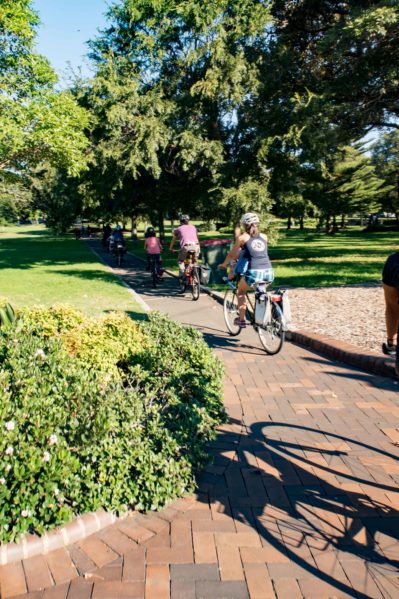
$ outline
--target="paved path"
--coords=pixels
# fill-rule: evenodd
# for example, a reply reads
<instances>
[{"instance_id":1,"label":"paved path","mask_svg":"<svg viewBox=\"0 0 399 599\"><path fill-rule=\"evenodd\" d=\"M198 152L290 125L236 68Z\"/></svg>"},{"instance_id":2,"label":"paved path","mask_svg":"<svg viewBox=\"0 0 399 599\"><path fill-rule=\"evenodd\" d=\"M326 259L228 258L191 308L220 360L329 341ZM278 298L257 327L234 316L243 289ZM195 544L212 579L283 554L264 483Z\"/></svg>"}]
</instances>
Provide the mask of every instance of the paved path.
<instances>
[{"instance_id":1,"label":"paved path","mask_svg":"<svg viewBox=\"0 0 399 599\"><path fill-rule=\"evenodd\" d=\"M140 266L129 257L125 277L152 308L166 312L179 321L199 327L226 366L225 403L231 420L220 428L218 438L210 448L215 462L200 477L197 496L178 501L158 514L125 519L81 542L59 551L0 568L2 597L23 596L32 599L112 599L116 598L175 599L281 599L354 597L399 599L399 491L399 422L398 387L395 381L374 376L334 362L288 343L279 356L268 357L261 351L253 331L246 331L239 340L226 336L221 307L205 295L196 303L177 293L172 278L154 292Z\"/></svg>"}]
</instances>

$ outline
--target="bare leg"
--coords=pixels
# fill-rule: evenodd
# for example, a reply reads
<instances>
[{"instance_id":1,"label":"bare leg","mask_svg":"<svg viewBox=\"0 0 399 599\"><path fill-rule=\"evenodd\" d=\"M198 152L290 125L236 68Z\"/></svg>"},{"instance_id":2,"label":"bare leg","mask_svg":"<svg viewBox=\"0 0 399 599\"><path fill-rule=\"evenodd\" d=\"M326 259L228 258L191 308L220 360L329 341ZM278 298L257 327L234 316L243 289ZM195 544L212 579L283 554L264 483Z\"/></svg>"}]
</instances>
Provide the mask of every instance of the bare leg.
<instances>
[{"instance_id":1,"label":"bare leg","mask_svg":"<svg viewBox=\"0 0 399 599\"><path fill-rule=\"evenodd\" d=\"M399 291L394 287L383 284L384 293L386 310L385 311L386 324L387 336L387 340L388 344L397 344L397 334L399 323Z\"/></svg>"},{"instance_id":2,"label":"bare leg","mask_svg":"<svg viewBox=\"0 0 399 599\"><path fill-rule=\"evenodd\" d=\"M240 320L244 321L245 320L246 308L246 295L247 291L251 288L247 284L243 278L242 277L238 285L238 293L237 291L238 304L239 314Z\"/></svg>"}]
</instances>

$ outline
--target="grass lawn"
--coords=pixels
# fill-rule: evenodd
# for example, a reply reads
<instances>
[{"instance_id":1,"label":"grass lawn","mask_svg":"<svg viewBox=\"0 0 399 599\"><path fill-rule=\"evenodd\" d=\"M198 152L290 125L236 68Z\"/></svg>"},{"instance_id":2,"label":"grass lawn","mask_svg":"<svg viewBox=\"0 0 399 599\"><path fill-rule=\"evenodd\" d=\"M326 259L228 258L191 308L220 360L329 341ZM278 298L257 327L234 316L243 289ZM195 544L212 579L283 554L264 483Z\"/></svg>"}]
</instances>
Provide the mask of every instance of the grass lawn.
<instances>
[{"instance_id":1,"label":"grass lawn","mask_svg":"<svg viewBox=\"0 0 399 599\"><path fill-rule=\"evenodd\" d=\"M380 282L382 268L387 256L391 253L399 250L399 233L394 231L378 232L373 233L365 232L359 227L352 227L333 236L311 230L300 231L296 229L291 230L281 229L279 241L269 249L276 276L275 281L276 285L295 287L311 287ZM164 248L163 259L166 268L176 270L177 254L171 255L169 251L170 234ZM129 242L129 249L137 255L144 257L143 238L136 242ZM199 234L200 240L212 238L229 238L226 234L211 231ZM223 289L224 285L214 285L215 288Z\"/></svg>"},{"instance_id":2,"label":"grass lawn","mask_svg":"<svg viewBox=\"0 0 399 599\"><path fill-rule=\"evenodd\" d=\"M129 292L113 274L99 261L84 242L75 240L72 236L55 237L42 226L3 227L0 231L0 296L6 298L16 307L39 305L49 306L55 303L69 303L88 315L99 315L106 312L116 310L126 311L134 317L143 317L143 310Z\"/></svg>"},{"instance_id":3,"label":"grass lawn","mask_svg":"<svg viewBox=\"0 0 399 599\"><path fill-rule=\"evenodd\" d=\"M275 281L277 285L299 286L308 287L380 282L383 264L390 253L399 250L399 233L394 231L380 232L365 232L359 228L350 228L344 232L340 232L335 235L328 235L311 231L292 230L283 232L275 247L270 248L270 254L275 271L276 277Z\"/></svg>"}]
</instances>

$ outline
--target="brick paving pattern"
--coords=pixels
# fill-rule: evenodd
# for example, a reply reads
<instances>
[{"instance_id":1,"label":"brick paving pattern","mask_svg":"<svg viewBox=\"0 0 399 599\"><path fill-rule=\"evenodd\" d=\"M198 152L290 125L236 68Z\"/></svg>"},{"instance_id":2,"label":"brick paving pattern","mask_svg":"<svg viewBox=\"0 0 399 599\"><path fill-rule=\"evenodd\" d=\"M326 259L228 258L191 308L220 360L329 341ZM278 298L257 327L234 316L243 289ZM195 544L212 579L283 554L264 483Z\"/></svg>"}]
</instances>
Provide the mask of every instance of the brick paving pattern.
<instances>
[{"instance_id":1,"label":"brick paving pattern","mask_svg":"<svg viewBox=\"0 0 399 599\"><path fill-rule=\"evenodd\" d=\"M215 460L199 477L197 494L177 501L160 513L126 518L69 547L0 567L1 598L60 599L264 599L399 598L399 461L399 421L398 386L394 380L368 374L288 343L280 354L270 358L261 351L253 331L245 331L240 339L227 337L220 306L207 296L195 303L177 293L171 279L153 293L146 275L130 257L124 279L137 289L150 306L161 310L184 323L198 326L224 362L226 370L224 399L230 422L222 426L209 449Z\"/></svg>"}]
</instances>

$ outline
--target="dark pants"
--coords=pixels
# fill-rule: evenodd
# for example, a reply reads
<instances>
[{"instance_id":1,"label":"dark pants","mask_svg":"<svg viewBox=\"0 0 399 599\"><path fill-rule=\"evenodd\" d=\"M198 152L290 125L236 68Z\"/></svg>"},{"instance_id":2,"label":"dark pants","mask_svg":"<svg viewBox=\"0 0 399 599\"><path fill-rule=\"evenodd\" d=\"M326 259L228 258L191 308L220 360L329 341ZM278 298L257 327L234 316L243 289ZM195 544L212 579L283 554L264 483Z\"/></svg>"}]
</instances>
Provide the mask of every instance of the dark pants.
<instances>
[{"instance_id":1,"label":"dark pants","mask_svg":"<svg viewBox=\"0 0 399 599\"><path fill-rule=\"evenodd\" d=\"M158 275L160 274L162 267L162 263L160 254L148 254L147 252L147 264L149 271L151 268L151 262L154 261L155 263L156 271Z\"/></svg>"}]
</instances>

